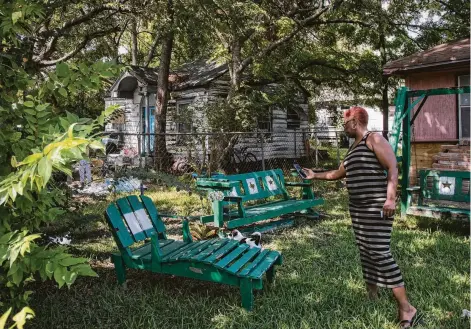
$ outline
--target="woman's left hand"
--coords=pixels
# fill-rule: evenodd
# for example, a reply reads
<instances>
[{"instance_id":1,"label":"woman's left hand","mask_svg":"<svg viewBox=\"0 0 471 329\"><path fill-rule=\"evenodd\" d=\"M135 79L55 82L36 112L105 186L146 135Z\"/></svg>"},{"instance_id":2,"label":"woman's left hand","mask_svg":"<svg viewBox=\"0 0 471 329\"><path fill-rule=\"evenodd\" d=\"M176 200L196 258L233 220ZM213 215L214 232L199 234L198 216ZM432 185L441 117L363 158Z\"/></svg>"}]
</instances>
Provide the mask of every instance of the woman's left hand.
<instances>
[{"instance_id":1,"label":"woman's left hand","mask_svg":"<svg viewBox=\"0 0 471 329\"><path fill-rule=\"evenodd\" d=\"M387 199L383 206L383 216L386 217L391 217L394 215L396 206L395 200L391 200Z\"/></svg>"}]
</instances>

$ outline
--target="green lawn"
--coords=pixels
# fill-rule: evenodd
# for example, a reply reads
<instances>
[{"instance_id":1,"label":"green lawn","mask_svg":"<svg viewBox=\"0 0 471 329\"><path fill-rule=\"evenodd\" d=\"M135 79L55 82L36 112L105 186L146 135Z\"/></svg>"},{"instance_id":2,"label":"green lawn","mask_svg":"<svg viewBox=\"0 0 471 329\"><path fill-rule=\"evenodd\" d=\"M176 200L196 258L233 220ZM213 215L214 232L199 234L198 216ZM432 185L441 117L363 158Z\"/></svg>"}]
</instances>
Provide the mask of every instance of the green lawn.
<instances>
[{"instance_id":1,"label":"green lawn","mask_svg":"<svg viewBox=\"0 0 471 329\"><path fill-rule=\"evenodd\" d=\"M38 316L30 323L33 328L271 328L397 328L396 307L390 291L384 290L377 302L366 299L358 255L348 217L346 191L334 183L317 183L316 189L323 192L326 203L321 209L326 216L322 221L299 220L295 227L263 235L264 246L282 251L285 263L278 268L275 285L255 294L255 311L247 312L240 307L239 289L220 285L135 271L128 271L128 289L124 290L117 285L113 267L109 260L109 254L114 248L114 243L101 214L107 202L90 204L52 229L58 231L70 230L74 239L71 252L90 257L94 268L99 274L99 278L81 278L69 289L57 289L52 283L38 284L32 305ZM469 228L467 224L410 218L404 221L398 220L393 234L392 251L403 273L411 302L424 314L425 328L469 328L469 321L460 318L462 309L470 309L470 268ZM184 191L148 192L161 210L179 212L203 212L199 196L188 196ZM174 220L168 222L169 232L174 239L180 233L180 224Z\"/></svg>"}]
</instances>

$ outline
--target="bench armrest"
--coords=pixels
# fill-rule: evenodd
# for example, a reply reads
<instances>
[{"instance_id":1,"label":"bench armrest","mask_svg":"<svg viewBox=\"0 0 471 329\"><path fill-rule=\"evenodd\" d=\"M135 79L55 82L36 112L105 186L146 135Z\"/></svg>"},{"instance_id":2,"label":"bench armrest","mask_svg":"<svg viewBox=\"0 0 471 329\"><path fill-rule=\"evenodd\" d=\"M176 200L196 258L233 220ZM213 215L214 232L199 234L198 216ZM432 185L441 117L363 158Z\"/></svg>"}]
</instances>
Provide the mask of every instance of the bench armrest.
<instances>
[{"instance_id":1,"label":"bench armrest","mask_svg":"<svg viewBox=\"0 0 471 329\"><path fill-rule=\"evenodd\" d=\"M183 241L187 243L193 241L189 226L189 223L187 218L184 218L182 222L182 231Z\"/></svg>"},{"instance_id":2,"label":"bench armrest","mask_svg":"<svg viewBox=\"0 0 471 329\"><path fill-rule=\"evenodd\" d=\"M285 186L303 187L307 187L311 186L311 183L299 182L285 182Z\"/></svg>"}]
</instances>

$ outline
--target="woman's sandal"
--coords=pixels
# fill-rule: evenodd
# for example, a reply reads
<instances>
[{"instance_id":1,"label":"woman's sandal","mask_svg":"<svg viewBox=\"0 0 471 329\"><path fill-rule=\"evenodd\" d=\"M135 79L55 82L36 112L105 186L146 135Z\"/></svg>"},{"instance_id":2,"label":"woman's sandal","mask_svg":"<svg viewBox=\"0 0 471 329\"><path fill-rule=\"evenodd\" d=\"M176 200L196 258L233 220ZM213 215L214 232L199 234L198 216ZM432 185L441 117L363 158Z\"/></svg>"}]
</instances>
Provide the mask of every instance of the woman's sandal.
<instances>
[{"instance_id":1,"label":"woman's sandal","mask_svg":"<svg viewBox=\"0 0 471 329\"><path fill-rule=\"evenodd\" d=\"M421 320L419 316L419 312L417 310L413 317L409 320L401 320L399 323L399 328L402 329L412 328L421 323Z\"/></svg>"}]
</instances>

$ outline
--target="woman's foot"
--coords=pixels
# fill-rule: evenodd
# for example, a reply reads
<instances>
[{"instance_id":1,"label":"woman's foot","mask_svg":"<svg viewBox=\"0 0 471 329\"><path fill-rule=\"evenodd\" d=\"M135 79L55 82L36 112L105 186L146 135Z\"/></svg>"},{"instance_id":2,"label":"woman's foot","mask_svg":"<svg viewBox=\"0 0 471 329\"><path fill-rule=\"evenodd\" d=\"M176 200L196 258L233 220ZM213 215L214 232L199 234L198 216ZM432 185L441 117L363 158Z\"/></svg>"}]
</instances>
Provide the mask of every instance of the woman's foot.
<instances>
[{"instance_id":1,"label":"woman's foot","mask_svg":"<svg viewBox=\"0 0 471 329\"><path fill-rule=\"evenodd\" d=\"M368 283L366 284L368 296L370 300L374 301L378 299L379 298L378 295L379 290L378 286L371 284Z\"/></svg>"},{"instance_id":2,"label":"woman's foot","mask_svg":"<svg viewBox=\"0 0 471 329\"><path fill-rule=\"evenodd\" d=\"M402 307L399 309L400 329L404 329L413 327L414 322L417 312L416 308L409 304L407 307Z\"/></svg>"}]
</instances>

